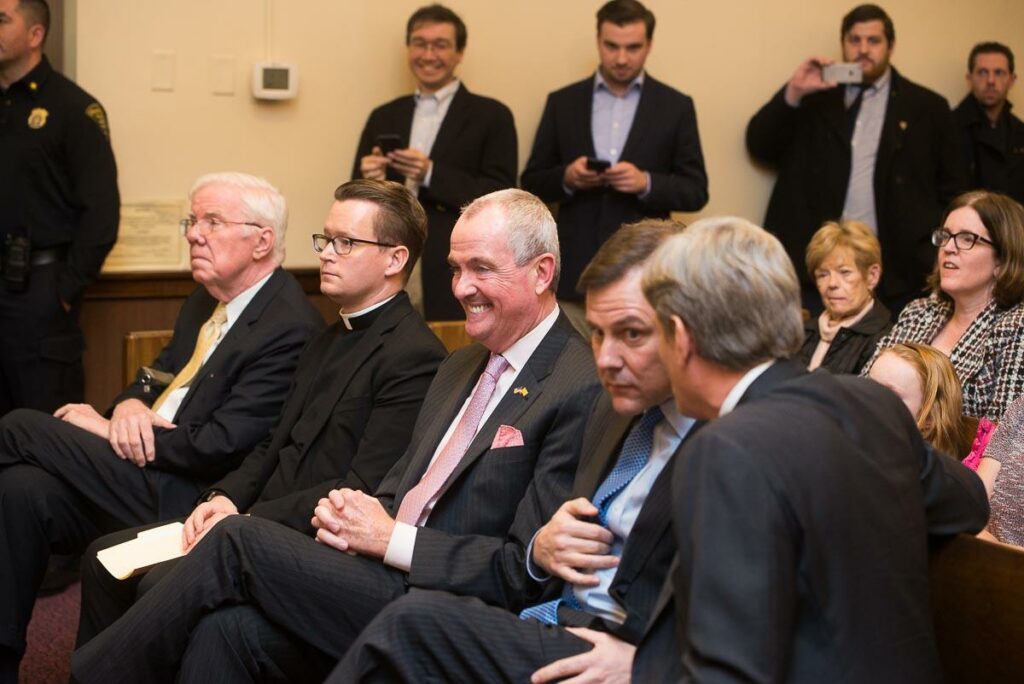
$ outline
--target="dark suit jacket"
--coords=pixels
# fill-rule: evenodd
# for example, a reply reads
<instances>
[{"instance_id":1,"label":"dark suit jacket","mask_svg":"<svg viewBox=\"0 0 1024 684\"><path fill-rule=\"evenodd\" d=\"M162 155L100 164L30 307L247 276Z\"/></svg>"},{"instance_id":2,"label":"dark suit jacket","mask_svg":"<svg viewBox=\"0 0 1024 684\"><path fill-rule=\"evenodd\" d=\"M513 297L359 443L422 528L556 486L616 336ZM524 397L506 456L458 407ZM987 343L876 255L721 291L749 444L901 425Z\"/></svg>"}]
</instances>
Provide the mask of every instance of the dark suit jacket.
<instances>
[{"instance_id":1,"label":"dark suit jacket","mask_svg":"<svg viewBox=\"0 0 1024 684\"><path fill-rule=\"evenodd\" d=\"M418 198L427 212L429 232L421 262L426 320L459 320L464 318L464 312L451 293L451 279L447 261L451 231L458 218L462 206L487 193L515 186L517 163L517 139L512 112L499 101L471 93L463 83L455 92L430 154L433 165L430 188L420 187ZM371 113L361 135L352 171L352 178L360 178L360 158L371 153L378 134L400 134L404 145L409 144L415 105L414 96L407 95L380 106ZM404 177L389 169L387 179L404 182Z\"/></svg>"},{"instance_id":2,"label":"dark suit jacket","mask_svg":"<svg viewBox=\"0 0 1024 684\"><path fill-rule=\"evenodd\" d=\"M675 553L675 543L671 533L671 517L665 513L671 509L671 484L673 464L688 440L701 427L699 422L693 426L675 453L659 475L646 498L623 549L618 568L608 592L625 610L627 617L622 625L606 621L591 614L563 607L559 611L559 624L565 626L580 626L607 631L633 644L639 641L650 619ZM603 393L587 426L581 459L571 498L585 497L590 501L617 461L623 442L635 421L634 417L624 417L614 412L607 394ZM561 595L564 582L556 582L557 595Z\"/></svg>"},{"instance_id":3,"label":"dark suit jacket","mask_svg":"<svg viewBox=\"0 0 1024 684\"><path fill-rule=\"evenodd\" d=\"M579 301L583 298L575 289L579 276L603 242L623 224L647 217L668 217L671 211L698 211L708 202L707 180L692 99L646 74L635 117L620 158L651 174L651 193L643 199L608 188L566 194L563 183L565 168L580 156L595 156L591 127L591 118L594 78L590 77L549 94L530 157L521 177L522 187L549 202L558 202L557 222L562 255L562 272L558 292L560 299Z\"/></svg>"},{"instance_id":4,"label":"dark suit jacket","mask_svg":"<svg viewBox=\"0 0 1024 684\"><path fill-rule=\"evenodd\" d=\"M941 682L928 596L928 536L980 531L989 510L982 482L956 460L936 452L923 441L910 414L892 392L865 378L819 372L808 374L794 362L778 362L750 386L735 411L709 424L690 441L677 461L673 479L673 522L680 560L671 575L672 585L633 663L636 681Z\"/></svg>"},{"instance_id":5,"label":"dark suit jacket","mask_svg":"<svg viewBox=\"0 0 1024 684\"><path fill-rule=\"evenodd\" d=\"M924 289L926 276L935 263L936 250L930 243L930 232L941 223L943 211L953 197L967 188L967 178L948 105L942 96L911 82L892 68L890 95L878 148L873 184L884 269L880 290L883 300L901 298ZM851 166L851 154L845 114L844 89L836 88L806 96L796 109L784 102L784 87L750 120L745 138L751 157L779 172L765 217L765 227L780 238L807 289L813 285L803 265L806 247L812 235L824 222L841 217Z\"/></svg>"},{"instance_id":6,"label":"dark suit jacket","mask_svg":"<svg viewBox=\"0 0 1024 684\"><path fill-rule=\"evenodd\" d=\"M240 510L280 522L300 531L312 532L310 521L316 502L332 488L344 487L372 492L406 449L417 414L436 369L447 352L413 308L404 292L387 304L356 344L341 355L336 353L343 324L339 321L315 338L301 356L288 397L273 430L238 468L210 487L224 492Z\"/></svg>"},{"instance_id":7,"label":"dark suit jacket","mask_svg":"<svg viewBox=\"0 0 1024 684\"><path fill-rule=\"evenodd\" d=\"M1012 103L1007 102L1001 116L1001 126L1005 126L1005 131L995 131L991 129L989 120L975 98L969 93L952 113L959 133L964 158L967 164L970 188L982 188L1007 194L1019 202L1024 202L1024 123L1011 113ZM1005 132L1005 139L1000 138Z\"/></svg>"},{"instance_id":8,"label":"dark suit jacket","mask_svg":"<svg viewBox=\"0 0 1024 684\"><path fill-rule=\"evenodd\" d=\"M174 417L175 429L155 429L155 460L146 467L187 476L204 485L224 475L268 433L279 412L303 347L324 325L322 317L310 303L295 278L279 267L250 302L200 370ZM175 374L183 368L191 357L200 328L208 320L217 302L200 286L185 301L175 323L173 337L151 366L159 370ZM151 405L160 392L147 390L140 377L114 400L114 405L128 398L135 398Z\"/></svg>"},{"instance_id":9,"label":"dark suit jacket","mask_svg":"<svg viewBox=\"0 0 1024 684\"><path fill-rule=\"evenodd\" d=\"M561 313L509 390L483 425L418 534L408 579L408 585L475 596L513 611L530 604L541 588L525 572L525 550L533 534L567 498L575 473L588 412L600 390L590 350ZM489 351L479 344L457 350L442 364L428 392L407 453L387 475L376 495L394 516L405 494L420 481L440 440L472 390L489 357ZM490 448L500 425L509 425L522 432L523 446ZM511 391L516 388L526 388L525 395Z\"/></svg>"}]
</instances>

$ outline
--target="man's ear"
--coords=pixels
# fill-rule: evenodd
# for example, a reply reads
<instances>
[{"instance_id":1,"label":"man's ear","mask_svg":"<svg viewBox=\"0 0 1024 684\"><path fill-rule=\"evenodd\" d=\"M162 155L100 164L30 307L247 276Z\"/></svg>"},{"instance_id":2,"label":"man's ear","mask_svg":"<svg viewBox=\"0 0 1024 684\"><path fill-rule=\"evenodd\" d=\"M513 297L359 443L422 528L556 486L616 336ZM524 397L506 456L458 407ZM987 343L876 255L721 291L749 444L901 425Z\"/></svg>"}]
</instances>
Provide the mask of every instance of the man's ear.
<instances>
[{"instance_id":1,"label":"man's ear","mask_svg":"<svg viewBox=\"0 0 1024 684\"><path fill-rule=\"evenodd\" d=\"M264 259L273 252L276 241L276 235L272 227L266 226L260 226L257 230L257 242L253 249L253 260L258 261Z\"/></svg>"},{"instance_id":2,"label":"man's ear","mask_svg":"<svg viewBox=\"0 0 1024 684\"><path fill-rule=\"evenodd\" d=\"M672 347L673 347L677 362L681 365L686 362L693 351L692 339L686 326L679 316L672 315L673 331Z\"/></svg>"},{"instance_id":3,"label":"man's ear","mask_svg":"<svg viewBox=\"0 0 1024 684\"><path fill-rule=\"evenodd\" d=\"M544 253L538 257L533 267L535 275L535 294L539 295L550 288L555 274L555 259L553 255L549 253Z\"/></svg>"},{"instance_id":4,"label":"man's ear","mask_svg":"<svg viewBox=\"0 0 1024 684\"><path fill-rule=\"evenodd\" d=\"M409 251L407 247L403 245L399 245L390 249L391 253L385 268L385 277L391 277L400 273L404 270L409 259Z\"/></svg>"}]
</instances>

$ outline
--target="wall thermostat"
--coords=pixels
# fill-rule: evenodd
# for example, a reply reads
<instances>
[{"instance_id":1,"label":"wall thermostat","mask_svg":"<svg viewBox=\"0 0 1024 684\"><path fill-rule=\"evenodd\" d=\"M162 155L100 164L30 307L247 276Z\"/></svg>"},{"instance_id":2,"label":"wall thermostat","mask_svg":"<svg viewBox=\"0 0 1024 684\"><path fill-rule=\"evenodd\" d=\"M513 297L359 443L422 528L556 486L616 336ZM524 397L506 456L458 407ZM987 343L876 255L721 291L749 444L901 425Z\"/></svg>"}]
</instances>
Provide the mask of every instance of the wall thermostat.
<instances>
[{"instance_id":1,"label":"wall thermostat","mask_svg":"<svg viewBox=\"0 0 1024 684\"><path fill-rule=\"evenodd\" d=\"M297 66L293 64L270 62L262 62L254 65L253 76L253 94L257 99L274 100L291 99L297 97L298 79Z\"/></svg>"}]
</instances>

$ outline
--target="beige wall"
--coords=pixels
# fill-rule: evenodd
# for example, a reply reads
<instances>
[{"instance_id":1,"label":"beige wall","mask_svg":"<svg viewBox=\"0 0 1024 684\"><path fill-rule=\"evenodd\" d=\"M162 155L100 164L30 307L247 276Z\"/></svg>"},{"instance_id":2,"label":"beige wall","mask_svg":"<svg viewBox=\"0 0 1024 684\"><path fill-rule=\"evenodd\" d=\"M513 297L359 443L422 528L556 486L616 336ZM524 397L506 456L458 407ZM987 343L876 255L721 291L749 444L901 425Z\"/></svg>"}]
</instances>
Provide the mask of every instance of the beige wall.
<instances>
[{"instance_id":1,"label":"beige wall","mask_svg":"<svg viewBox=\"0 0 1024 684\"><path fill-rule=\"evenodd\" d=\"M316 264L307 236L321 226L334 186L348 179L358 135L371 108L413 88L404 60L404 23L411 10L423 3L412 0L77 0L74 55L77 80L107 106L119 166L122 196L126 202L183 197L195 176L211 170L238 169L266 176L283 190L292 206L287 265L298 267ZM658 20L649 72L695 98L710 181L710 202L703 214L732 213L760 221L773 178L752 165L745 152L742 135L748 118L788 77L799 60L813 54L837 56L839 20L854 2L783 0L649 0ZM459 73L471 89L503 100L514 112L520 139L520 169L525 163L547 92L589 74L596 64L594 15L601 2L542 0L450 0L469 27L469 44ZM1019 0L890 0L883 4L894 19L898 38L893 62L908 76L957 102L964 93L965 56L974 42L993 39L1009 44L1024 61L1024 3ZM296 101L258 104L250 95L251 63L267 57L298 63L301 89ZM212 95L209 67L213 55L230 55L236 59L235 96ZM150 88L153 51L176 53L175 91L155 92Z\"/></svg>"}]
</instances>

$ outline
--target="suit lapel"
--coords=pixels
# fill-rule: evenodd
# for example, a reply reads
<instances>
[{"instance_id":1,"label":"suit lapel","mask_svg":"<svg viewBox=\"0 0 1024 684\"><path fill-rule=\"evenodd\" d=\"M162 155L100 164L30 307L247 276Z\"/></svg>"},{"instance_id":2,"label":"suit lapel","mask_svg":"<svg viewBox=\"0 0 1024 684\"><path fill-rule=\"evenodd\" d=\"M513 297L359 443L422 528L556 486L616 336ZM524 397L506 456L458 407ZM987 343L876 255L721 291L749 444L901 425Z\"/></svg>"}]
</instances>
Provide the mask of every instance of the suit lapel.
<instances>
[{"instance_id":1,"label":"suit lapel","mask_svg":"<svg viewBox=\"0 0 1024 684\"><path fill-rule=\"evenodd\" d=\"M827 126L839 140L843 141L849 147L849 142L846 119L845 92L844 87L837 87L831 91L822 94L824 104L819 111Z\"/></svg>"},{"instance_id":2,"label":"suit lapel","mask_svg":"<svg viewBox=\"0 0 1024 684\"><path fill-rule=\"evenodd\" d=\"M612 411L605 421L599 435L592 455L585 454L580 457L588 459L581 467L574 484L573 495L592 498L601 483L614 466L625 437L637 416L623 416Z\"/></svg>"},{"instance_id":3,"label":"suit lapel","mask_svg":"<svg viewBox=\"0 0 1024 684\"><path fill-rule=\"evenodd\" d=\"M432 410L433 420L418 443L416 453L411 459L396 490L395 501L395 512L404 495L418 483L423 476L443 436L473 389L489 358L489 351L481 345L475 344L454 355L446 364L451 364L458 360L459 366L444 371L448 379L436 378L435 383L444 382L445 386L439 387L440 400ZM422 410L427 411L426 402Z\"/></svg>"},{"instance_id":4,"label":"suit lapel","mask_svg":"<svg viewBox=\"0 0 1024 684\"><path fill-rule=\"evenodd\" d=\"M625 160L638 161L635 152L639 152L640 146L644 145L644 139L649 131L654 130L658 127L656 92L657 82L647 74L645 78L641 91L640 97L631 127L619 158Z\"/></svg>"},{"instance_id":5,"label":"suit lapel","mask_svg":"<svg viewBox=\"0 0 1024 684\"><path fill-rule=\"evenodd\" d=\"M258 321L268 304L274 299L288 276L279 266L245 308L211 355L198 371L179 407L176 416L181 415L197 392L205 378L219 370L225 359L230 358L248 335L249 328Z\"/></svg>"},{"instance_id":6,"label":"suit lapel","mask_svg":"<svg viewBox=\"0 0 1024 684\"><path fill-rule=\"evenodd\" d=\"M461 83L452 97L452 100L439 128L430 156L433 159L444 159L447 152L458 140L459 135L470 118L470 99L468 91L465 85Z\"/></svg>"},{"instance_id":7,"label":"suit lapel","mask_svg":"<svg viewBox=\"0 0 1024 684\"><path fill-rule=\"evenodd\" d=\"M564 313L560 313L556 323L541 342L513 383L478 432L450 478L450 483L454 483L482 454L489 450L498 429L502 425L514 425L525 412L543 394L543 382L550 373L572 329ZM521 387L526 392L517 392Z\"/></svg>"},{"instance_id":8,"label":"suit lapel","mask_svg":"<svg viewBox=\"0 0 1024 684\"><path fill-rule=\"evenodd\" d=\"M594 79L590 78L580 83L579 88L574 94L572 100L572 111L568 121L579 122L575 132L579 137L580 144L576 149L586 150L586 156L591 157L596 156L592 132L592 121L593 89Z\"/></svg>"},{"instance_id":9,"label":"suit lapel","mask_svg":"<svg viewBox=\"0 0 1024 684\"><path fill-rule=\"evenodd\" d=\"M879 216L883 215L887 199L886 194L891 176L891 167L897 153L902 146L905 132L913 122L909 121L909 113L905 96L901 98L902 79L894 67L891 71L889 97L878 146L873 178L876 208Z\"/></svg>"}]
</instances>

